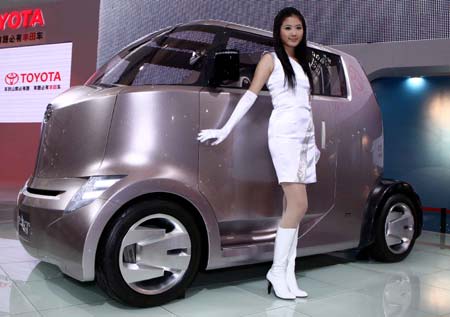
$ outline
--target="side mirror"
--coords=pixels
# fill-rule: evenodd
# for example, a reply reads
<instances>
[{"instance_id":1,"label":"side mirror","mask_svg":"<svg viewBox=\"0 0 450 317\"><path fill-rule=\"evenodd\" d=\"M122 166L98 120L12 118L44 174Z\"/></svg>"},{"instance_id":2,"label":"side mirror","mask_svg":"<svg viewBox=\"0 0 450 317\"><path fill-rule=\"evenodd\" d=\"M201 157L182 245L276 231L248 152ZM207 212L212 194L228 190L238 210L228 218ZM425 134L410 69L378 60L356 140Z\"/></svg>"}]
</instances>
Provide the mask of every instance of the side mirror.
<instances>
[{"instance_id":1,"label":"side mirror","mask_svg":"<svg viewBox=\"0 0 450 317\"><path fill-rule=\"evenodd\" d=\"M214 71L212 81L212 85L217 85L225 81L235 81L239 80L239 69L240 65L239 52L238 50L223 50L215 53L214 60Z\"/></svg>"}]
</instances>

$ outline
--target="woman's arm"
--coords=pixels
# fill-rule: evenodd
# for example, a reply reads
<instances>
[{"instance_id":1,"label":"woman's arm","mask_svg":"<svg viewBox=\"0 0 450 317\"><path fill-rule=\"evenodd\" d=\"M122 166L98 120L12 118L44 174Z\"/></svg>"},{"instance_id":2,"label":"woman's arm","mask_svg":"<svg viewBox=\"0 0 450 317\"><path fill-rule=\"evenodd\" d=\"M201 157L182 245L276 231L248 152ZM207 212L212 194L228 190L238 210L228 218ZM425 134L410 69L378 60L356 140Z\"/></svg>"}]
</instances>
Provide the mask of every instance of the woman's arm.
<instances>
[{"instance_id":1,"label":"woman's arm","mask_svg":"<svg viewBox=\"0 0 450 317\"><path fill-rule=\"evenodd\" d=\"M274 63L271 54L264 54L260 60L256 68L252 82L250 87L249 88L250 91L257 95L261 90L265 83L266 83L272 72L274 67Z\"/></svg>"},{"instance_id":2,"label":"woman's arm","mask_svg":"<svg viewBox=\"0 0 450 317\"><path fill-rule=\"evenodd\" d=\"M202 130L198 135L197 139L201 142L211 139L218 139L211 145L216 145L220 143L229 135L233 128L248 111L254 103L258 94L268 79L273 70L273 60L270 54L264 54L257 65L250 88L246 91L239 101L235 109L226 124L220 129L212 129Z\"/></svg>"}]
</instances>

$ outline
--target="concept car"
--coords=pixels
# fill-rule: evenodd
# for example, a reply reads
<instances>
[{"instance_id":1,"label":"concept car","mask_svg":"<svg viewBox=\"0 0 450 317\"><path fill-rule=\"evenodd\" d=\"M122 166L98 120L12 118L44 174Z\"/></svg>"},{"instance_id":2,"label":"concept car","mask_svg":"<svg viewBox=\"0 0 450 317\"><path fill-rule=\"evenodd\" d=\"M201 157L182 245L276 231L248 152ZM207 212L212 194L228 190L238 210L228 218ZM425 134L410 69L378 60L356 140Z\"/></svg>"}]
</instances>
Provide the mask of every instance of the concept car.
<instances>
[{"instance_id":1,"label":"concept car","mask_svg":"<svg viewBox=\"0 0 450 317\"><path fill-rule=\"evenodd\" d=\"M219 128L226 122L241 96L249 88L256 65L265 51L273 51L271 32L222 21L208 20L177 25L146 36L126 47L96 72L85 85L71 88L48 104L42 125L41 141L34 173L19 193L16 220L20 241L31 255L56 265L66 274L80 281L96 281L100 287L112 297L130 305L141 307L159 305L182 296L198 271L256 263L272 260L275 234L282 212L282 190L278 184L267 145L268 120L272 110L271 97L266 87L261 91L255 104L224 142L217 146L199 143L196 138L200 129ZM381 113L367 77L356 59L332 48L310 43L312 54L310 65L314 80L312 105L317 145L322 154L317 167L317 183L307 186L309 209L300 227L298 255L302 256L353 248L368 250L371 256L381 261L400 261L408 255L421 232L422 220L420 200L410 185L400 181L383 179L383 134Z\"/></svg>"}]
</instances>

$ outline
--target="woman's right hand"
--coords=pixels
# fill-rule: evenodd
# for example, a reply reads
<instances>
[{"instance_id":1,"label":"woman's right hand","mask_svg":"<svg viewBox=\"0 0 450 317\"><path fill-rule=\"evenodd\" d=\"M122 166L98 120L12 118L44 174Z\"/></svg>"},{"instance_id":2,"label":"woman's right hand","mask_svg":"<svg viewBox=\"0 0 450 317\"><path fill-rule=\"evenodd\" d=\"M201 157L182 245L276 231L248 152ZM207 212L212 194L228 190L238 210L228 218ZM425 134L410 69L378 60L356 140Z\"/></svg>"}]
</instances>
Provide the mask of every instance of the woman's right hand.
<instances>
[{"instance_id":1,"label":"woman's right hand","mask_svg":"<svg viewBox=\"0 0 450 317\"><path fill-rule=\"evenodd\" d=\"M221 143L228 135L228 132L223 129L207 129L205 130L201 130L198 136L197 140L198 140L203 143L204 142L210 139L217 139L216 141L211 144L213 145L217 145Z\"/></svg>"}]
</instances>

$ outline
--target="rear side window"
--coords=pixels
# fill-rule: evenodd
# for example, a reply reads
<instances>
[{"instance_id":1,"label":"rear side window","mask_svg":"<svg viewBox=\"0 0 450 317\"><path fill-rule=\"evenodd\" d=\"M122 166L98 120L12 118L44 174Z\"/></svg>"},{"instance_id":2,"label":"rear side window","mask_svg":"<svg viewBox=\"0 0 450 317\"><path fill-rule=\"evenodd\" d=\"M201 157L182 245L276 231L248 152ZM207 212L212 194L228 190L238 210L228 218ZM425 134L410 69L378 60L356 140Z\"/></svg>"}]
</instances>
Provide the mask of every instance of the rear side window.
<instances>
[{"instance_id":1,"label":"rear side window","mask_svg":"<svg viewBox=\"0 0 450 317\"><path fill-rule=\"evenodd\" d=\"M343 97L347 97L347 90L344 71L341 58L340 56L335 54L316 49L311 48L312 52L312 57L310 63L310 67L313 79L313 85L312 94L324 96Z\"/></svg>"},{"instance_id":2,"label":"rear side window","mask_svg":"<svg viewBox=\"0 0 450 317\"><path fill-rule=\"evenodd\" d=\"M230 31L230 35L228 39L226 49L239 50L240 66L240 79L235 82L224 83L220 86L248 89L250 85L257 65L261 58L263 52L268 51L273 51L272 39L265 37L247 33L244 32ZM267 90L265 85L262 90Z\"/></svg>"}]
</instances>

